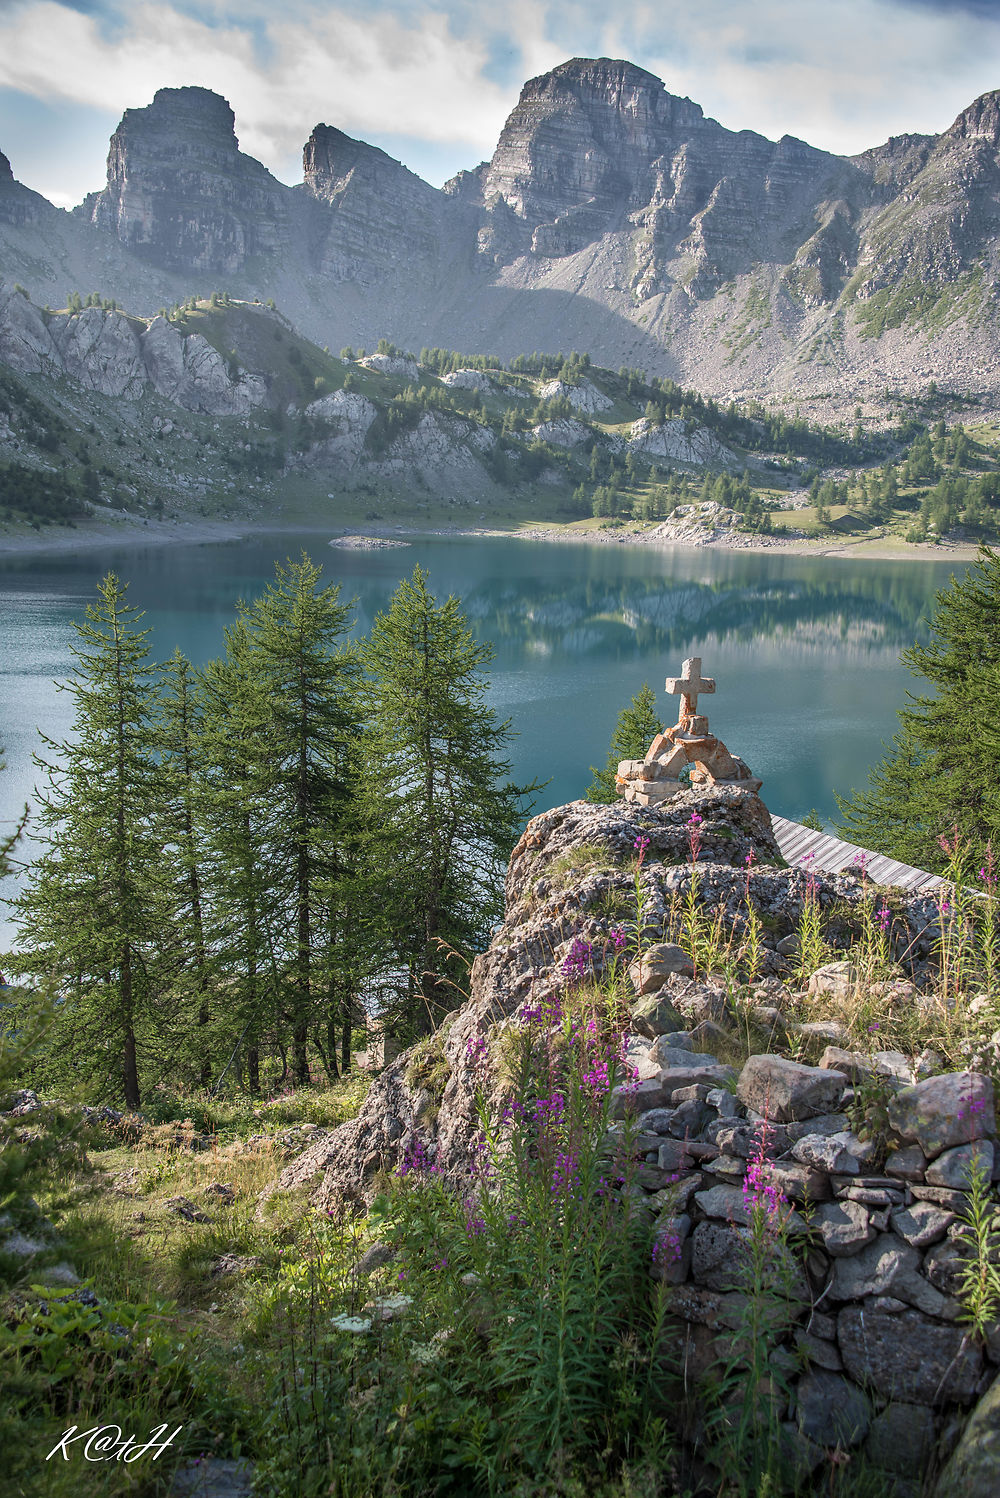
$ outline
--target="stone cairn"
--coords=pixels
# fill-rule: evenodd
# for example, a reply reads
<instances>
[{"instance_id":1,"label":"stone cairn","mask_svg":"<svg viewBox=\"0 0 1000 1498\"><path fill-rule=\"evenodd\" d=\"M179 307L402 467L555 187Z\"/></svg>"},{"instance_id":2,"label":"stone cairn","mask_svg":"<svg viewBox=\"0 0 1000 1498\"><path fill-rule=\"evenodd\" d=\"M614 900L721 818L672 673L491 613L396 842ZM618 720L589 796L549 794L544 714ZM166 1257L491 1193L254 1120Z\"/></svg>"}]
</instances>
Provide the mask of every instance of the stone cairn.
<instances>
[{"instance_id":1,"label":"stone cairn","mask_svg":"<svg viewBox=\"0 0 1000 1498\"><path fill-rule=\"evenodd\" d=\"M720 783L735 784L748 791L759 792L762 782L754 777L744 762L730 753L724 744L709 731L708 717L697 712L699 694L713 694L716 689L715 679L701 677L701 658L695 657L684 660L680 678L668 677L665 686L667 693L681 696L678 723L655 737L642 760L622 760L618 765L616 784L625 800L643 806L663 805L683 788L679 775L691 766L690 784L699 789Z\"/></svg>"}]
</instances>

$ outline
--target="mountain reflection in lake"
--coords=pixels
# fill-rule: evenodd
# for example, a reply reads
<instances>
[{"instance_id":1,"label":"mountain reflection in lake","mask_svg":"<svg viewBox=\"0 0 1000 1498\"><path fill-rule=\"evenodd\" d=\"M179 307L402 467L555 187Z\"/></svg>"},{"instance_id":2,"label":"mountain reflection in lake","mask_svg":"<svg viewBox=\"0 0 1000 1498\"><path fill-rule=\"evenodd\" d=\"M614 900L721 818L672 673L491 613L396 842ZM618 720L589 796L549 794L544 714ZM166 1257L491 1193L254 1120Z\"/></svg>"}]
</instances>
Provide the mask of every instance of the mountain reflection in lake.
<instances>
[{"instance_id":1,"label":"mountain reflection in lake","mask_svg":"<svg viewBox=\"0 0 1000 1498\"><path fill-rule=\"evenodd\" d=\"M272 579L274 560L299 555L304 546L357 605L357 630L362 633L416 563L428 569L435 593L459 595L476 636L496 646L489 701L513 723L512 774L520 780L552 778L537 800L538 810L584 794L591 764L603 763L618 712L645 680L659 693L664 719L673 721L677 703L663 694L664 676L678 672L684 656L700 654L719 691L705 702L714 730L764 779L763 798L774 811L797 819L814 806L829 818L835 811L833 791L858 786L896 728L896 712L915 683L899 662L899 651L925 635L936 591L946 583L954 563L882 562L758 553L687 551L464 538L417 539L408 550L352 551L327 547L327 536L290 533L255 537L236 543L0 559L0 740L7 748L8 771L0 779L0 826L29 798L36 776L30 754L39 748L36 727L57 740L67 732L71 703L51 683L71 669L72 619L81 617L102 574L111 568L130 583L130 602L145 611L155 659L166 659L177 645L199 664L219 652L238 598L252 598Z\"/></svg>"}]
</instances>

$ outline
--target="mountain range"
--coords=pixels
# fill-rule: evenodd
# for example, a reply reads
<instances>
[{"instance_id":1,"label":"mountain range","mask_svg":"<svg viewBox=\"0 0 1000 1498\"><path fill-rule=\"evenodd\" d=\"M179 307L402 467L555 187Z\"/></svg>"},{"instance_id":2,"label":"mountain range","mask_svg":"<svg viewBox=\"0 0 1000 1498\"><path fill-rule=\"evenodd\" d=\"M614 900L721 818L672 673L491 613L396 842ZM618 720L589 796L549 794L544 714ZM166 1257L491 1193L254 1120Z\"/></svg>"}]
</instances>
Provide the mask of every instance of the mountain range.
<instances>
[{"instance_id":1,"label":"mountain range","mask_svg":"<svg viewBox=\"0 0 1000 1498\"><path fill-rule=\"evenodd\" d=\"M289 188L238 147L233 113L223 98L203 88L160 89L148 107L126 111L110 143L106 186L67 213L20 183L0 153L0 274L8 289L20 282L36 304L65 305L71 289L114 298L138 316L218 288L245 300L273 298L300 331L316 344L435 346L508 357L534 349L578 349L607 364L639 368L723 398L785 397L835 410L928 386L1000 398L1000 335L995 308L1000 272L1000 92L983 95L940 135L905 135L848 159L786 136L776 143L750 131L732 132L630 61L576 58L525 84L490 160L435 189L382 151L321 123L303 147L303 183Z\"/></svg>"}]
</instances>

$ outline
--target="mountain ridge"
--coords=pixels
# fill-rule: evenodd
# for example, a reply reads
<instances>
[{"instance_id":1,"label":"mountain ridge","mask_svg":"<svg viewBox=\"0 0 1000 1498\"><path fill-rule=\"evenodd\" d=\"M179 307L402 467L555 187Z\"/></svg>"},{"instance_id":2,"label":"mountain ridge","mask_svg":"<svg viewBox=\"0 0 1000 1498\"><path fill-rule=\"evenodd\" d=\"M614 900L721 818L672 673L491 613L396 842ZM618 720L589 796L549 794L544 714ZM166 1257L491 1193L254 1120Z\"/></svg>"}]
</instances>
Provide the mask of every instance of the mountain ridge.
<instances>
[{"instance_id":1,"label":"mountain ridge","mask_svg":"<svg viewBox=\"0 0 1000 1498\"><path fill-rule=\"evenodd\" d=\"M19 183L0 160L0 276L26 285L37 302L64 294L68 276L144 312L210 290L209 277L241 298L275 296L300 330L315 342L428 344L509 357L529 347L579 347L605 363L641 367L726 399L774 395L840 407L877 401L880 391L914 392L932 381L967 394L975 386L1000 405L1000 336L993 305L1000 274L1000 91L975 99L941 135L902 135L851 157L833 155L787 134L775 143L752 131L731 131L627 60L574 58L526 82L490 159L436 189L382 150L320 123L304 145L302 182L289 188L239 147L232 110L222 97L204 88L159 89L146 107L126 110L111 140L106 186L67 214Z\"/></svg>"}]
</instances>

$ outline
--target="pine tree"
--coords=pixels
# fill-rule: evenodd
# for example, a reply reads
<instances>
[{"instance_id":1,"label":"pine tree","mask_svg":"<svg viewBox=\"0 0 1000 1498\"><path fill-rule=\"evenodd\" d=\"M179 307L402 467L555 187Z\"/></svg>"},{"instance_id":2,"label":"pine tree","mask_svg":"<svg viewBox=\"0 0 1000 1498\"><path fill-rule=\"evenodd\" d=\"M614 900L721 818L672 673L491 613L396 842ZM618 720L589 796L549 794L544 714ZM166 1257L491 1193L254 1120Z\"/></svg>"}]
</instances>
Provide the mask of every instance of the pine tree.
<instances>
[{"instance_id":1,"label":"pine tree","mask_svg":"<svg viewBox=\"0 0 1000 1498\"><path fill-rule=\"evenodd\" d=\"M492 646L476 642L454 596L439 605L427 587L427 575L417 566L411 579L402 581L385 613L379 613L361 652L365 673L368 843L379 909L392 963L404 973L393 1022L404 1037L427 1032L459 1001L455 983L461 973L449 949L467 952L486 946L492 925L501 913L506 862L520 826L522 798L538 787L517 787L507 780L511 765L502 755L510 726L486 705L484 668L493 657Z\"/></svg>"},{"instance_id":2,"label":"pine tree","mask_svg":"<svg viewBox=\"0 0 1000 1498\"><path fill-rule=\"evenodd\" d=\"M664 730L656 710L656 697L648 683L644 683L629 705L620 712L612 737L607 761L603 768L589 767L594 778L586 793L586 800L598 803L613 803L617 800L616 775L619 762L625 759L642 759L655 736Z\"/></svg>"},{"instance_id":3,"label":"pine tree","mask_svg":"<svg viewBox=\"0 0 1000 1498\"><path fill-rule=\"evenodd\" d=\"M899 714L901 727L884 759L869 772L869 788L838 799L844 829L861 844L931 871L941 870L948 860L937 839L957 828L962 841L981 851L987 841L1000 839L1000 730L997 707L1000 702L1000 637L995 626L1000 604L1000 555L984 546L966 576L938 592L930 644L903 651L902 659L912 672L932 684L935 694L915 696Z\"/></svg>"},{"instance_id":4,"label":"pine tree","mask_svg":"<svg viewBox=\"0 0 1000 1498\"><path fill-rule=\"evenodd\" d=\"M53 760L36 760L46 777L36 821L43 849L16 904L23 950L18 964L27 975L56 984L62 993L56 1040L71 1046L76 1073L92 1077L117 1075L128 1108L140 1107L141 1049L154 1032L166 904L160 879L162 854L150 813L160 795L161 775L153 752L147 632L137 627L142 616L126 604L126 587L110 572L98 587L99 603L87 608L85 622L77 624L76 675L64 686L75 702L72 736L63 743L42 739Z\"/></svg>"}]
</instances>

